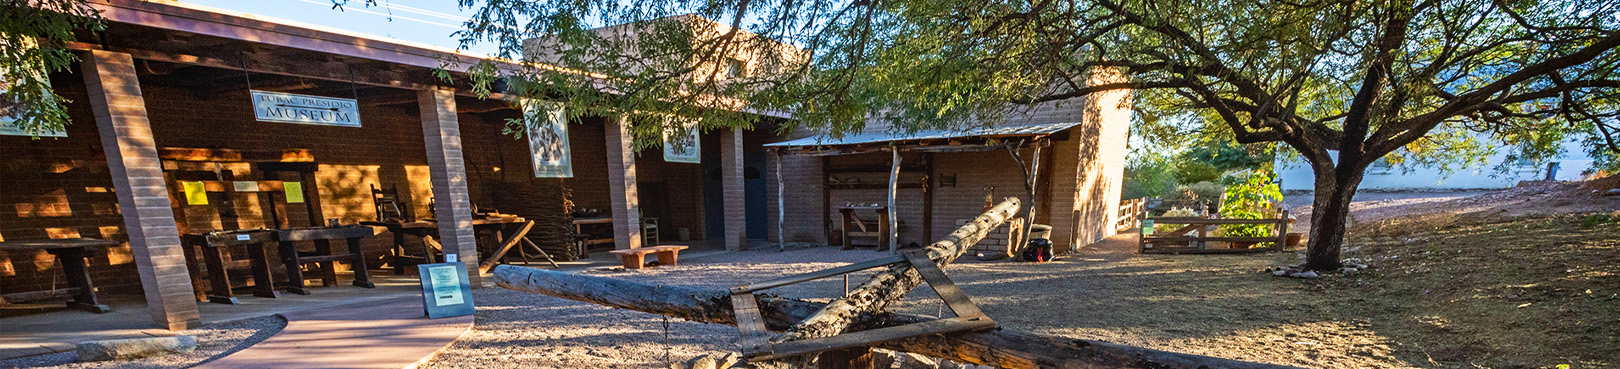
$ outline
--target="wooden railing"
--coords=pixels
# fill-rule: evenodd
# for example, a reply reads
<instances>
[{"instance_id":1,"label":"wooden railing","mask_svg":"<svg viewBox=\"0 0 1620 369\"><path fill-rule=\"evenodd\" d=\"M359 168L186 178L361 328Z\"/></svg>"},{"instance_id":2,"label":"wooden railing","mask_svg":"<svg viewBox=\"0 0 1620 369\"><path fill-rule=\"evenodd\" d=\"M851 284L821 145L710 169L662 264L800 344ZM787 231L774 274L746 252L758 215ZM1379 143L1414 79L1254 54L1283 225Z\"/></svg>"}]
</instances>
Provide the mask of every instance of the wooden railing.
<instances>
[{"instance_id":1,"label":"wooden railing","mask_svg":"<svg viewBox=\"0 0 1620 369\"><path fill-rule=\"evenodd\" d=\"M1284 210L1279 213L1277 218L1259 219L1243 219L1184 217L1150 217L1142 213L1141 231L1139 235L1139 253L1182 254L1238 253L1260 252L1284 249L1287 240L1289 211ZM1259 237L1217 237L1209 235L1211 226L1244 224L1274 225L1275 236ZM1154 232L1154 226L1164 224L1184 225L1168 232ZM1212 248L1211 242L1223 242L1230 246ZM1264 247L1251 247L1259 244L1270 244Z\"/></svg>"},{"instance_id":2,"label":"wooden railing","mask_svg":"<svg viewBox=\"0 0 1620 369\"><path fill-rule=\"evenodd\" d=\"M1124 232L1138 227L1143 217L1146 202L1146 198L1135 198L1121 201L1118 211L1118 217L1115 225L1117 232Z\"/></svg>"}]
</instances>

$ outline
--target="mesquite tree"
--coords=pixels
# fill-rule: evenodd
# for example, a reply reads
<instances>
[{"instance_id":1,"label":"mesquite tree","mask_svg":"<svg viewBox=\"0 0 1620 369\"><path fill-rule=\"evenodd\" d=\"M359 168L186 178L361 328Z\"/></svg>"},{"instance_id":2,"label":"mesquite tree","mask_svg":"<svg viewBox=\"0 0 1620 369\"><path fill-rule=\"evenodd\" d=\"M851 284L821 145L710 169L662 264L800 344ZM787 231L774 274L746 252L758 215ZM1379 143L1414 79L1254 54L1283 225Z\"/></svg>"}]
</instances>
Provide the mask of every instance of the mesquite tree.
<instances>
[{"instance_id":1,"label":"mesquite tree","mask_svg":"<svg viewBox=\"0 0 1620 369\"><path fill-rule=\"evenodd\" d=\"M886 120L899 130L984 124L1019 107L1131 88L1153 116L1191 115L1215 124L1203 128L1241 143L1279 143L1295 150L1314 170L1316 187L1307 268L1337 270L1350 203L1366 168L1379 159L1424 165L1474 160L1484 148L1469 131L1509 143L1520 157L1548 157L1566 136L1590 132L1596 153L1613 154L1614 96L1620 85L1615 73L1620 35L1620 4L1613 1L1401 0L1345 1L909 0L681 0L664 2L459 0L478 11L463 34L466 42L493 40L519 58L523 38L558 38L543 51L566 56L548 59L561 67L603 73L622 87L609 99L587 90L555 91L558 98L629 109L711 94L736 99L750 109L793 112L798 125L837 133L861 128L868 119ZM802 56L773 59L774 71L718 82L694 72L729 58L726 48L758 48L761 40L779 40L803 49ZM643 33L637 48L618 45L589 28L605 24L665 22L688 12L716 21L719 27L695 26L692 32ZM748 125L752 117L705 116L705 126ZM577 81L563 86L601 88ZM725 112L680 111L691 116ZM1120 72L1126 79L1096 78ZM705 30L719 37L695 37Z\"/></svg>"},{"instance_id":2,"label":"mesquite tree","mask_svg":"<svg viewBox=\"0 0 1620 369\"><path fill-rule=\"evenodd\" d=\"M465 46L488 41L499 46L499 56L525 61L525 69L514 73L484 63L470 68L476 86L564 103L571 114L630 114L639 143L653 142L673 125L698 120L703 128L752 126L764 113L791 112L793 125L839 134L862 128L868 120L884 120L900 131L991 123L1023 107L1125 89L1136 91L1144 117L1191 116L1210 123L1198 132L1246 143L1276 143L1290 148L1314 169L1316 190L1307 268L1336 270L1350 203L1366 168L1377 160L1434 165L1473 160L1495 146L1512 146L1519 158L1548 158L1565 138L1584 133L1594 156L1606 162L1615 158L1617 66L1620 41L1620 0L1310 0L1304 1L960 0L457 0L475 13L459 34ZM4 34L50 37L82 23L32 22L7 9ZM8 9L31 4L82 4L85 0L1 0ZM0 67L60 70L66 63L32 64L5 59ZM346 5L389 6L374 0L333 0L334 7ZM1482 144L1470 132L1481 132L1505 145ZM18 54L15 42L0 44L8 58Z\"/></svg>"}]
</instances>

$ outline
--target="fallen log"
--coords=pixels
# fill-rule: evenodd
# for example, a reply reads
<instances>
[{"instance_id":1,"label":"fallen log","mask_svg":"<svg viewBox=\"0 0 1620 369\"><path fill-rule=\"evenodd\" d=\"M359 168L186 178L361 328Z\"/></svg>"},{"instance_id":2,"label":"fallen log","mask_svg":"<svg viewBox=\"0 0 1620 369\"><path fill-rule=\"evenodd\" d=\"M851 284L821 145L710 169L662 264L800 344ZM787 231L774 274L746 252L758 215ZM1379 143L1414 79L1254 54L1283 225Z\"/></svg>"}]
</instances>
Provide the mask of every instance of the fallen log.
<instances>
[{"instance_id":1,"label":"fallen log","mask_svg":"<svg viewBox=\"0 0 1620 369\"><path fill-rule=\"evenodd\" d=\"M921 275L908 263L899 263L873 275L868 281L853 289L771 340L776 343L832 336L842 333L863 316L883 311L889 305L898 301L923 282ZM1020 201L1015 198L1008 198L942 239L921 250L942 269L959 257L990 232L1018 212Z\"/></svg>"},{"instance_id":2,"label":"fallen log","mask_svg":"<svg viewBox=\"0 0 1620 369\"><path fill-rule=\"evenodd\" d=\"M1205 356L1177 353L1096 341L1034 334L999 328L993 330L897 340L878 343L876 347L963 362L1005 368L1101 369L1112 368L1172 369L1185 368L1277 369L1294 367L1245 362ZM494 268L496 285L505 288L627 309L682 318L691 321L730 325L736 325L728 290L647 284L608 278L505 265ZM761 293L758 297L759 311L771 330L785 330L827 305ZM880 313L860 315L856 320L857 328L876 328L914 323L935 319L927 317Z\"/></svg>"}]
</instances>

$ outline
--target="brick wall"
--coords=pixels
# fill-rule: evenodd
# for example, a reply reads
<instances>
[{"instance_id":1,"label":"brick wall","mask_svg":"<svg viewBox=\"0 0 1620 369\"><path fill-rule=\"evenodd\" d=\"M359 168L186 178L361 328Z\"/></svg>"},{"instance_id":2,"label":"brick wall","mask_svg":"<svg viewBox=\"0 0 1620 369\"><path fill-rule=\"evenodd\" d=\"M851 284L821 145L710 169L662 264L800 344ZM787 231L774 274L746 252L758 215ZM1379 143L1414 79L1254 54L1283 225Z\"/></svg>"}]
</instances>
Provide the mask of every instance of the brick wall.
<instances>
[{"instance_id":1,"label":"brick wall","mask_svg":"<svg viewBox=\"0 0 1620 369\"><path fill-rule=\"evenodd\" d=\"M1130 91L1117 91L1084 98L1046 103L1012 112L1006 119L1011 124L1026 124L1082 121L1043 151L1038 192L1043 193L1032 206L1039 208L1035 223L1053 226L1052 241L1059 250L1083 246L1112 235L1120 195L1132 103ZM1023 197L1023 179L1016 162L1004 150L983 152L934 154L934 172L930 174L935 186L932 235L921 235L921 190L901 190L897 196L898 218L908 224L908 230L901 232L900 243L916 242L924 244L944 237L957 228L960 222L981 214L987 192L993 193L995 203L1006 197ZM786 188L787 219L785 230L791 241L826 242L824 230L840 228L836 210L830 210L831 224L822 224L822 158L788 155L780 159L772 158L772 165L782 165ZM886 201L886 190L834 190L829 201L833 209L848 202L879 203ZM887 167L890 160L887 152L830 157L834 167L855 165ZM863 132L884 132L890 126L885 122L871 119ZM856 176L867 182L887 183L887 172ZM939 177L955 175L957 181L954 187L939 187ZM1098 75L1092 83L1104 82L1120 78L1113 75ZM919 161L920 153L905 153L907 163ZM793 133L792 138L812 137L813 131ZM1019 151L1026 161L1033 157L1033 149ZM903 172L901 182L918 180ZM774 191L775 179L771 178L770 188ZM775 205L773 200L771 212L774 221Z\"/></svg>"},{"instance_id":2,"label":"brick wall","mask_svg":"<svg viewBox=\"0 0 1620 369\"><path fill-rule=\"evenodd\" d=\"M142 88L157 147L207 147L266 150L307 149L320 164L315 191L321 196L323 215L351 223L375 218L368 185L397 185L419 218L428 216L430 189L422 129L414 107L365 105L371 97L361 95L361 114L365 127L357 128L254 122L246 90L240 90L202 96L189 89L163 86L142 75ZM127 243L104 253L92 253L90 268L94 280L103 290L135 292L139 285L104 154L81 76L66 73L53 76L55 90L74 102L68 106L72 120L65 138L0 137L0 203L0 241L72 237L105 238ZM559 185L542 185L561 182L573 190L575 202L586 207L607 208L605 153L600 119L590 118L569 126L576 178L561 180L532 178L526 140L501 134L503 115L497 113L485 115L459 114L470 196L475 204L504 211L534 214L536 207L509 206L496 198L503 187L522 186L537 197L561 200ZM46 253L0 252L0 280L6 293L63 287L58 264ZM172 201L181 232L216 229L222 225L215 207L182 206ZM242 228L265 226L256 195L238 194L235 200ZM366 251L380 259L390 247L391 239L387 234L366 240ZM226 163L221 167L243 178L259 178L246 163ZM171 169L213 170L212 164L170 162ZM301 206L288 213L295 226L305 225Z\"/></svg>"},{"instance_id":3,"label":"brick wall","mask_svg":"<svg viewBox=\"0 0 1620 369\"><path fill-rule=\"evenodd\" d=\"M821 244L827 244L827 226L821 213L823 202L822 158L796 155L773 156L768 157L767 189L772 195L767 205L770 225L768 229L768 238L772 240L781 240L777 225L779 215L785 215L782 229L788 242L803 242ZM775 196L778 186L775 175L779 165L781 170L782 182L787 184L783 190L783 202L786 212L780 212Z\"/></svg>"}]
</instances>

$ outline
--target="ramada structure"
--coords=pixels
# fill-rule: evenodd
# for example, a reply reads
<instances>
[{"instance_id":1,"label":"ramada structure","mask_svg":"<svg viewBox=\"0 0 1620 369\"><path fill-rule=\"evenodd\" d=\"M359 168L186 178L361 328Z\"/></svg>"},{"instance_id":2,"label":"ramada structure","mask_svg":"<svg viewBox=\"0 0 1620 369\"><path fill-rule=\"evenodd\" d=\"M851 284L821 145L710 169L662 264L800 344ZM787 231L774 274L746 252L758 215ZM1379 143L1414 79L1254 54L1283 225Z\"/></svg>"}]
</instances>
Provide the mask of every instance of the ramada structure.
<instances>
[{"instance_id":1,"label":"ramada structure","mask_svg":"<svg viewBox=\"0 0 1620 369\"><path fill-rule=\"evenodd\" d=\"M862 133L833 140L814 132L774 133L790 116L769 116L754 130L716 129L701 133L694 160L674 162L661 159L657 148L636 152L624 118L589 116L564 122L562 157L571 174L537 179L538 146L503 131L507 120L524 114L502 95L475 97L459 72L450 84L432 75L435 68L489 58L445 49L167 1L111 0L91 3L108 21L105 31L80 33L72 45L81 61L77 69L52 75L53 88L68 99L72 123L63 131L36 138L0 130L0 243L71 238L111 239L119 245L88 253L88 276L101 292L142 291L153 321L162 328L185 329L202 321L197 308L206 288L198 275L245 265L207 265L192 240L214 231L349 226L386 219L379 199L396 199L410 219L436 218L432 231L444 253L458 255L477 284L482 214L494 211L539 222L527 238L559 257L577 257L576 239L602 239L621 250L683 237L718 241L728 249L742 249L750 239L828 244L841 230L839 206L888 202L886 182L894 156L904 161L895 199L900 241L926 243L980 212L989 186L997 197L1022 195L1024 182L1006 145L1027 159L1040 157L1036 223L1053 225L1059 249L1082 245L1111 234L1123 166L1130 93L1122 92L1051 104L1019 114L1008 121L960 131L890 135L880 123ZM45 250L0 249L0 305L26 297L52 297L65 264ZM358 241L367 265L400 269L396 238L381 234ZM580 209L597 209L600 218L579 227L606 225L599 236L575 237L564 202ZM341 259L316 257L311 269L348 269ZM307 112L276 117L264 110L289 105ZM290 255L258 255L277 267ZM654 217L661 241L644 233ZM517 64L494 60L504 68L520 68Z\"/></svg>"}]
</instances>

